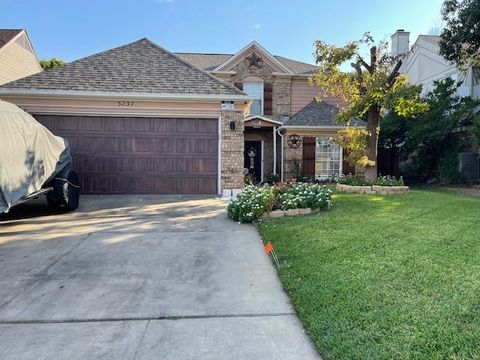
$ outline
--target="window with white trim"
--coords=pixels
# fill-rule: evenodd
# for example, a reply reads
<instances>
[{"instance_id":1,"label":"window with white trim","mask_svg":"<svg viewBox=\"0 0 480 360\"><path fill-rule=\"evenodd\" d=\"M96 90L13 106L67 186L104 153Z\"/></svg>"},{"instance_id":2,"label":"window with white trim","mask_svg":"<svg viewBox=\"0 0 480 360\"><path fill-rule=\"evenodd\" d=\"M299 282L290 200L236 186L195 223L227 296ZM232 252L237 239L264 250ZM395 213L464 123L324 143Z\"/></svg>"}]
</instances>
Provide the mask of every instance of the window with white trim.
<instances>
[{"instance_id":1,"label":"window with white trim","mask_svg":"<svg viewBox=\"0 0 480 360\"><path fill-rule=\"evenodd\" d=\"M248 95L253 98L253 100L250 106L250 115L263 115L263 111L264 105L263 107L264 86L263 82L243 82L243 91Z\"/></svg>"},{"instance_id":2,"label":"window with white trim","mask_svg":"<svg viewBox=\"0 0 480 360\"><path fill-rule=\"evenodd\" d=\"M333 142L333 138L329 137L316 137L315 158L315 177L318 179L325 179L330 178L341 175L342 169L342 154L341 147Z\"/></svg>"}]
</instances>

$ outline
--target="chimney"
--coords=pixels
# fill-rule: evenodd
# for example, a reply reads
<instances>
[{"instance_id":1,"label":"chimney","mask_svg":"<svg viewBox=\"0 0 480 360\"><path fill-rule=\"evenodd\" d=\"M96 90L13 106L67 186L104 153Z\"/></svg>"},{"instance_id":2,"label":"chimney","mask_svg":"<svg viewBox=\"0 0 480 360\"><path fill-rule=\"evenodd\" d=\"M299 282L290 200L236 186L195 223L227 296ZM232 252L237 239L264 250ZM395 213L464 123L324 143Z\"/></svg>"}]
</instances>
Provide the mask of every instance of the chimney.
<instances>
[{"instance_id":1,"label":"chimney","mask_svg":"<svg viewBox=\"0 0 480 360\"><path fill-rule=\"evenodd\" d=\"M392 56L396 56L407 53L409 50L409 38L410 32L408 32L402 29L398 29L395 33L391 35L391 54Z\"/></svg>"}]
</instances>

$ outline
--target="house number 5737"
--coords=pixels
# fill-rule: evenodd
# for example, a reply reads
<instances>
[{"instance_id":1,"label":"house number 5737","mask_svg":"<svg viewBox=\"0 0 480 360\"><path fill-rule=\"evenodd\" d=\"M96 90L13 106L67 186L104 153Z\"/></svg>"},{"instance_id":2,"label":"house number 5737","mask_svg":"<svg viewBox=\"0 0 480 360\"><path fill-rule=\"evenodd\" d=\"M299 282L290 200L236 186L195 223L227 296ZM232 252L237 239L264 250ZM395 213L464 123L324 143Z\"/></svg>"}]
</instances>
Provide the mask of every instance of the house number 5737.
<instances>
[{"instance_id":1,"label":"house number 5737","mask_svg":"<svg viewBox=\"0 0 480 360\"><path fill-rule=\"evenodd\" d=\"M132 101L118 101L118 106L121 107L132 107L134 104L134 102Z\"/></svg>"}]
</instances>

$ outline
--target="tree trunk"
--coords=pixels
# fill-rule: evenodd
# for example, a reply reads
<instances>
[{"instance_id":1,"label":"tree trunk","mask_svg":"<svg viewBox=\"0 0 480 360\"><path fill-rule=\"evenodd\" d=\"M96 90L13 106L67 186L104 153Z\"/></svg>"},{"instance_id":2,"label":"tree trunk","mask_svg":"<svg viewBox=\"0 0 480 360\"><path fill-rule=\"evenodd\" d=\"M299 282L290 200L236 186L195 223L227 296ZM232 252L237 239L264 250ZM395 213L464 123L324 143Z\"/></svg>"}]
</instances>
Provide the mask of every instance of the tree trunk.
<instances>
[{"instance_id":1,"label":"tree trunk","mask_svg":"<svg viewBox=\"0 0 480 360\"><path fill-rule=\"evenodd\" d=\"M378 138L380 115L380 109L376 106L372 106L368 112L367 123L367 130L369 133L367 140L366 155L370 161L374 162L374 166L367 166L365 176L366 180L371 181L377 180L377 160Z\"/></svg>"}]
</instances>

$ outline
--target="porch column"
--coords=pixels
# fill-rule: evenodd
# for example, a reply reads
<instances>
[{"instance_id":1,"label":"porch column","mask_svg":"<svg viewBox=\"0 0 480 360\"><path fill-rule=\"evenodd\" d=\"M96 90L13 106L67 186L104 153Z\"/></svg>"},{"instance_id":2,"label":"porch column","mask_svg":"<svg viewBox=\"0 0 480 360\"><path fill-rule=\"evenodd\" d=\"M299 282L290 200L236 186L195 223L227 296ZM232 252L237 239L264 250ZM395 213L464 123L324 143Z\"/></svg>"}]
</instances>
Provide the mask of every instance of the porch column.
<instances>
[{"instance_id":1,"label":"porch column","mask_svg":"<svg viewBox=\"0 0 480 360\"><path fill-rule=\"evenodd\" d=\"M277 127L275 125L273 128L273 174L277 174L276 167L276 131Z\"/></svg>"}]
</instances>

